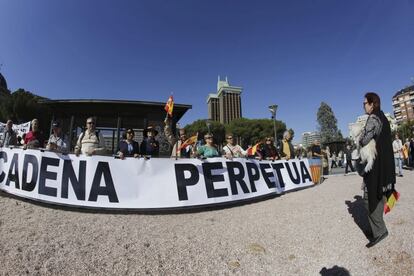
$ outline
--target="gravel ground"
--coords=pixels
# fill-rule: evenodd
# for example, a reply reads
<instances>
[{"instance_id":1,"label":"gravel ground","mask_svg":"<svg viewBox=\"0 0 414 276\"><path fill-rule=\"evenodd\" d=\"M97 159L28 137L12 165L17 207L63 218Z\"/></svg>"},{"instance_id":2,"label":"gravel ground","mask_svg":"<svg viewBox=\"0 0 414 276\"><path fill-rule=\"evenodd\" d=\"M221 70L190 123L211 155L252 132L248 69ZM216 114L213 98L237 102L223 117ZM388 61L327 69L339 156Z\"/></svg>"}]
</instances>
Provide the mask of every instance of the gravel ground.
<instances>
[{"instance_id":1,"label":"gravel ground","mask_svg":"<svg viewBox=\"0 0 414 276\"><path fill-rule=\"evenodd\" d=\"M414 172L405 171L405 177L397 179L397 189L403 194L395 209L384 217L390 234L387 239L370 249L364 247L368 241L361 229L368 226L361 198L361 178L357 175L331 176L321 185L259 202L224 209L178 214L97 213L49 207L22 200L0 193L0 237L1 275L172 275L226 275L230 274L255 275L414 275Z\"/></svg>"}]
</instances>

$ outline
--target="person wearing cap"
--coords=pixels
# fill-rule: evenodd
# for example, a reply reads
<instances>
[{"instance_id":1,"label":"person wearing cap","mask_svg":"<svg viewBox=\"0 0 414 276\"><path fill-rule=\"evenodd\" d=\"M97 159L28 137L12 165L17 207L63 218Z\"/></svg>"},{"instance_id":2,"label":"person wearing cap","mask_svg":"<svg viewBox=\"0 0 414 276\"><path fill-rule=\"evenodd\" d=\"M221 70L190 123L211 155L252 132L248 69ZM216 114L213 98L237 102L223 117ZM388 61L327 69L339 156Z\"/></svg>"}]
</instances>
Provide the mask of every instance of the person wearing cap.
<instances>
[{"instance_id":1,"label":"person wearing cap","mask_svg":"<svg viewBox=\"0 0 414 276\"><path fill-rule=\"evenodd\" d=\"M190 158L192 153L193 147L191 144L185 145L187 138L185 131L185 129L179 129L179 137L177 137L173 133L170 125L170 121L168 117L165 121L164 133L167 138L168 141L173 148L172 150L171 157L176 158Z\"/></svg>"},{"instance_id":2,"label":"person wearing cap","mask_svg":"<svg viewBox=\"0 0 414 276\"><path fill-rule=\"evenodd\" d=\"M120 158L123 159L126 157L135 157L135 158L139 157L139 143L133 140L134 136L134 130L130 128L131 129L127 129L126 134L126 139L120 141L119 144L117 153Z\"/></svg>"},{"instance_id":3,"label":"person wearing cap","mask_svg":"<svg viewBox=\"0 0 414 276\"><path fill-rule=\"evenodd\" d=\"M13 121L12 120L8 120L4 129L2 138L3 137L2 141L0 141L0 146L5 147L12 146L16 146L17 144L17 136L16 132L12 129L13 123Z\"/></svg>"},{"instance_id":4,"label":"person wearing cap","mask_svg":"<svg viewBox=\"0 0 414 276\"><path fill-rule=\"evenodd\" d=\"M96 130L96 119L93 117L89 117L86 121L86 130L80 134L77 142L75 148L75 154L78 156L80 153L88 155L103 154L106 152L105 142L102 133Z\"/></svg>"},{"instance_id":5,"label":"person wearing cap","mask_svg":"<svg viewBox=\"0 0 414 276\"><path fill-rule=\"evenodd\" d=\"M48 150L63 153L68 153L69 151L67 136L62 133L62 128L60 122L56 121L55 120L52 124L52 133L49 138L46 148Z\"/></svg>"},{"instance_id":6,"label":"person wearing cap","mask_svg":"<svg viewBox=\"0 0 414 276\"><path fill-rule=\"evenodd\" d=\"M155 140L155 136L157 136L158 132L153 126L148 126L143 132L143 136L144 136L143 140L140 146L140 153L143 155L149 155L154 157L158 157L159 155L159 142Z\"/></svg>"},{"instance_id":7,"label":"person wearing cap","mask_svg":"<svg viewBox=\"0 0 414 276\"><path fill-rule=\"evenodd\" d=\"M24 139L24 144L23 148L25 149L30 148L28 149L38 148L42 148L44 147L44 143L45 141L44 136L39 127L39 123L38 119L33 119L31 122L31 131L29 131L26 135Z\"/></svg>"}]
</instances>

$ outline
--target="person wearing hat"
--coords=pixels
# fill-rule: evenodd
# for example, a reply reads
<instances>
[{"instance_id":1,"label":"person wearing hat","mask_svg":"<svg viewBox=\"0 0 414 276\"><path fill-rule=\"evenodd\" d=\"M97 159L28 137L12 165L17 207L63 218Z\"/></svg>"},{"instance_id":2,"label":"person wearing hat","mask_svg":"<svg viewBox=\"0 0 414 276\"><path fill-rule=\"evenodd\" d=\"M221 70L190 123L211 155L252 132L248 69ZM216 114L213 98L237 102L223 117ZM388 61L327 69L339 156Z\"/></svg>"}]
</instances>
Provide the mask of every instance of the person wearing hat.
<instances>
[{"instance_id":1,"label":"person wearing hat","mask_svg":"<svg viewBox=\"0 0 414 276\"><path fill-rule=\"evenodd\" d=\"M49 138L46 148L48 150L63 153L68 153L69 151L67 137L62 132L62 128L60 122L56 121L55 120L52 124L52 133L50 137Z\"/></svg>"},{"instance_id":2,"label":"person wearing hat","mask_svg":"<svg viewBox=\"0 0 414 276\"><path fill-rule=\"evenodd\" d=\"M133 140L134 136L134 130L130 128L131 129L127 129L126 134L126 139L120 141L119 144L117 153L120 158L123 159L126 157L135 157L135 158L139 157L139 143Z\"/></svg>"},{"instance_id":3,"label":"person wearing hat","mask_svg":"<svg viewBox=\"0 0 414 276\"><path fill-rule=\"evenodd\" d=\"M158 132L153 126L148 126L143 132L143 136L144 136L143 140L140 146L140 153L143 155L149 155L154 157L158 157L159 155L159 142L155 140L155 136L159 133Z\"/></svg>"}]
</instances>

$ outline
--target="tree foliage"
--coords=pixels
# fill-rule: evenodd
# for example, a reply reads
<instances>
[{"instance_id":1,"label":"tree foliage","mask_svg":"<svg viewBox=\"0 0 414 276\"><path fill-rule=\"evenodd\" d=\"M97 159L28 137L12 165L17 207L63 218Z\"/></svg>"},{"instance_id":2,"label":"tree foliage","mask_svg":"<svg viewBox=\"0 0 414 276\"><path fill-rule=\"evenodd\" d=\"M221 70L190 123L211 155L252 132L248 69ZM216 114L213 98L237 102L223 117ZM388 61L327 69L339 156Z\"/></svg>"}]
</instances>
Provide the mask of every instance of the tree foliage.
<instances>
[{"instance_id":1,"label":"tree foliage","mask_svg":"<svg viewBox=\"0 0 414 276\"><path fill-rule=\"evenodd\" d=\"M344 141L341 133L338 129L337 124L337 120L335 116L333 111L329 105L324 102L322 102L318 110L317 115L317 120L319 125L319 129L321 136L321 140L322 144L327 143L339 141Z\"/></svg>"},{"instance_id":2,"label":"tree foliage","mask_svg":"<svg viewBox=\"0 0 414 276\"><path fill-rule=\"evenodd\" d=\"M236 137L241 138L241 144L245 149L248 145L252 145L265 138L266 137L274 137L273 120L269 119L252 119L240 118L232 121L231 123L224 125L217 122L211 122L211 131L215 139L216 143L221 144L225 142L225 137L226 133L230 133ZM185 128L188 135L192 135L198 132L201 138L207 131L207 120L198 120L187 126ZM280 121L276 121L277 135L279 140L282 139L283 133L286 129L286 124Z\"/></svg>"},{"instance_id":3,"label":"tree foliage","mask_svg":"<svg viewBox=\"0 0 414 276\"><path fill-rule=\"evenodd\" d=\"M398 128L397 132L398 132L400 138L403 142L408 138L410 139L414 137L414 120L410 120L410 121L402 123Z\"/></svg>"},{"instance_id":4,"label":"tree foliage","mask_svg":"<svg viewBox=\"0 0 414 276\"><path fill-rule=\"evenodd\" d=\"M40 99L46 99L36 95L23 89L19 89L12 93L6 94L2 94L0 106L0 117L1 121L6 121L4 120L11 119L16 123L20 123L29 121L35 118L39 118L41 129L47 126L50 119L50 113L46 107L38 103Z\"/></svg>"},{"instance_id":5,"label":"tree foliage","mask_svg":"<svg viewBox=\"0 0 414 276\"><path fill-rule=\"evenodd\" d=\"M185 126L186 133L190 136L194 135L198 133L199 137L202 138L209 131L207 123L208 121L210 124L210 131L213 135L215 143L219 144L223 143L225 134L225 129L224 125L220 123L215 121L211 121L204 119L199 119L201 120L197 120L190 124Z\"/></svg>"}]
</instances>

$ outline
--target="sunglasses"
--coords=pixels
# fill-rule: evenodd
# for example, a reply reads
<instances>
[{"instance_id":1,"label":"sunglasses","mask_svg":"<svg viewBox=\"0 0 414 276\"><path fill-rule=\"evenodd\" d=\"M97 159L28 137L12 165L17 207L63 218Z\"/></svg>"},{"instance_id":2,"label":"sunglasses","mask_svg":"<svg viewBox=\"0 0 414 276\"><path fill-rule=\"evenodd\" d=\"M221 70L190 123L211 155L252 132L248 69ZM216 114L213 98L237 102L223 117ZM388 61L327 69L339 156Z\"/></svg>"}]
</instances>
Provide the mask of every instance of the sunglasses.
<instances>
[{"instance_id":1,"label":"sunglasses","mask_svg":"<svg viewBox=\"0 0 414 276\"><path fill-rule=\"evenodd\" d=\"M233 139L233 137L227 137L228 141L229 140Z\"/></svg>"},{"instance_id":2,"label":"sunglasses","mask_svg":"<svg viewBox=\"0 0 414 276\"><path fill-rule=\"evenodd\" d=\"M127 132L127 134L135 134L132 132Z\"/></svg>"},{"instance_id":3,"label":"sunglasses","mask_svg":"<svg viewBox=\"0 0 414 276\"><path fill-rule=\"evenodd\" d=\"M214 137L210 136L206 136L206 137L203 138L205 139L212 139Z\"/></svg>"},{"instance_id":4,"label":"sunglasses","mask_svg":"<svg viewBox=\"0 0 414 276\"><path fill-rule=\"evenodd\" d=\"M92 122L87 122L87 124L93 124L94 125L96 123Z\"/></svg>"},{"instance_id":5,"label":"sunglasses","mask_svg":"<svg viewBox=\"0 0 414 276\"><path fill-rule=\"evenodd\" d=\"M270 139L266 139L266 141L273 141Z\"/></svg>"}]
</instances>

